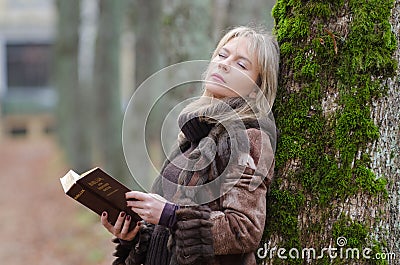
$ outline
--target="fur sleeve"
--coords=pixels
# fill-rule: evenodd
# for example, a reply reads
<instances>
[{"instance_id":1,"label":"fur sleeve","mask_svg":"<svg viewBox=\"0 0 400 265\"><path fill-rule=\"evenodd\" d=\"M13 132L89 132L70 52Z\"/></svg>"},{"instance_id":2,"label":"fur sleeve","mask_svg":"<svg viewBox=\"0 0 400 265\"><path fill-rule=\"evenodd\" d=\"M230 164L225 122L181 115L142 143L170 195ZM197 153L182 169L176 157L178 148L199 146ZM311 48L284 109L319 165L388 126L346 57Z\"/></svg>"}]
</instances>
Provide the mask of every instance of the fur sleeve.
<instances>
[{"instance_id":1,"label":"fur sleeve","mask_svg":"<svg viewBox=\"0 0 400 265\"><path fill-rule=\"evenodd\" d=\"M211 228L213 224L210 220L210 208L206 205L201 205L195 206L181 208L176 211L177 222L172 230L175 243L174 248L174 254L171 260L171 264L188 265L194 264L199 265L203 265L212 264L214 256L213 241L212 229Z\"/></svg>"},{"instance_id":2,"label":"fur sleeve","mask_svg":"<svg viewBox=\"0 0 400 265\"><path fill-rule=\"evenodd\" d=\"M139 233L132 242L125 242L124 244L117 238L113 239L113 242L117 244L115 250L114 254L113 254L116 258L112 264L113 265L139 265L145 262L146 257L147 253L147 249L151 238L152 233L154 229L154 225L150 224L145 224L141 229Z\"/></svg>"},{"instance_id":3,"label":"fur sleeve","mask_svg":"<svg viewBox=\"0 0 400 265\"><path fill-rule=\"evenodd\" d=\"M250 153L248 157L239 157L238 163L233 163L227 167L226 172L225 183L236 183L227 187L222 183L222 189L223 195L220 200L220 211L212 211L210 220L214 223L212 228L214 243L215 255L239 254L252 252L257 249L262 236L265 222L266 198L267 187L271 181L273 173L274 161L274 154L268 136L260 130L254 129L248 129L247 134L249 138L250 148Z\"/></svg>"}]
</instances>

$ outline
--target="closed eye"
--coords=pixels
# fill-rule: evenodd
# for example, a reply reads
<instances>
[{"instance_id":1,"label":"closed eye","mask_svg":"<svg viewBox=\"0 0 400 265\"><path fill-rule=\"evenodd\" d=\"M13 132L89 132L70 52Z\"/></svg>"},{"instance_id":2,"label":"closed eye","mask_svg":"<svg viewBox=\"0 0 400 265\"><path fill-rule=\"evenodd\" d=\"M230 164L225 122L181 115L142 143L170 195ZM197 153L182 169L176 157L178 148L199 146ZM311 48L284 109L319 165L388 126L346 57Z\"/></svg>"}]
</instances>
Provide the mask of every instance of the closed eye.
<instances>
[{"instance_id":1,"label":"closed eye","mask_svg":"<svg viewBox=\"0 0 400 265\"><path fill-rule=\"evenodd\" d=\"M236 63L243 69L246 70L247 68L245 64L241 62Z\"/></svg>"}]
</instances>

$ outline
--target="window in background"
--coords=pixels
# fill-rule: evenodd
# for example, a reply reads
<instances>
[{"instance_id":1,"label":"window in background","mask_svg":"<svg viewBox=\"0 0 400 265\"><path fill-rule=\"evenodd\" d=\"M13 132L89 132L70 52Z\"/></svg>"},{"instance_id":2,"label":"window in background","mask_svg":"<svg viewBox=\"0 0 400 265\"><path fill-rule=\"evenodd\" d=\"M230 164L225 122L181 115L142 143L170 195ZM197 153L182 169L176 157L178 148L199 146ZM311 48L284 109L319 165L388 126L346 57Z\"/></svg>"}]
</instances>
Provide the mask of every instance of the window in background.
<instances>
[{"instance_id":1,"label":"window in background","mask_svg":"<svg viewBox=\"0 0 400 265\"><path fill-rule=\"evenodd\" d=\"M7 76L7 86L9 90L16 89L26 89L43 88L49 86L49 79L51 63L51 45L47 44L7 44L6 48Z\"/></svg>"}]
</instances>

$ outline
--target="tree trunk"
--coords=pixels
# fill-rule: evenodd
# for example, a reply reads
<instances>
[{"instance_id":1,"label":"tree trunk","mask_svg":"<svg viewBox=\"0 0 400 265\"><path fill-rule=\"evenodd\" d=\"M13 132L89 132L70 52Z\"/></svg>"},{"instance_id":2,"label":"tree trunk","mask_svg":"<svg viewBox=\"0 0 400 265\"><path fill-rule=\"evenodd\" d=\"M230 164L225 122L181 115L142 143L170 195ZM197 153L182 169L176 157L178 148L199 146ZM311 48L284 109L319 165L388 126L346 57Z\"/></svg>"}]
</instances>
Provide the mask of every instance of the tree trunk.
<instances>
[{"instance_id":1,"label":"tree trunk","mask_svg":"<svg viewBox=\"0 0 400 265\"><path fill-rule=\"evenodd\" d=\"M270 192L268 214L264 241L258 253L264 264L382 264L384 254L393 253L400 258L398 242L399 228L399 132L399 74L396 70L397 62L393 57L394 51L399 60L399 48L396 41L399 37L399 0L393 5L393 0L367 1L297 1L279 0L274 8L273 13L276 23L276 32L281 49L281 67L279 91L274 111L280 135L276 158L277 171L276 180ZM388 264L395 264L396 260L389 260Z\"/></svg>"},{"instance_id":2,"label":"tree trunk","mask_svg":"<svg viewBox=\"0 0 400 265\"><path fill-rule=\"evenodd\" d=\"M161 2L156 0L138 0L136 3L135 21L136 43L135 55L136 69L135 77L136 81L136 88L147 78L161 68L162 61L161 38Z\"/></svg>"},{"instance_id":3,"label":"tree trunk","mask_svg":"<svg viewBox=\"0 0 400 265\"><path fill-rule=\"evenodd\" d=\"M205 15L210 13L211 9L214 11L213 5L217 2L208 0L198 1L172 0L174 1L164 1L162 30L163 54L166 58L167 65L169 65L188 60L199 60L209 59L210 52L215 44L215 40L212 39L211 29L216 27L215 23L213 23L213 19L207 19ZM219 9L220 13L224 12L220 9Z\"/></svg>"},{"instance_id":4,"label":"tree trunk","mask_svg":"<svg viewBox=\"0 0 400 265\"><path fill-rule=\"evenodd\" d=\"M222 31L228 26L228 22L227 22L229 14L228 15L229 0L214 0L216 1L212 1L212 8L211 12L213 23L212 35L213 37L214 42L216 42L223 36L223 32Z\"/></svg>"},{"instance_id":5,"label":"tree trunk","mask_svg":"<svg viewBox=\"0 0 400 265\"><path fill-rule=\"evenodd\" d=\"M397 260L400 259L400 207L399 209L400 201L400 137L400 98L399 94L400 88L400 69L398 68L396 72L396 76L387 80L387 93L372 104L372 118L379 127L380 137L369 149L372 161L371 167L375 174L380 177L385 177L389 179L387 188L388 194L388 199L385 203L383 210L384 211L382 223L376 224L376 229L381 241L386 242L386 250L394 253ZM400 62L400 1L396 0L391 15L390 21L397 40L397 49L394 56L397 62ZM396 260L392 260L388 264L397 264Z\"/></svg>"},{"instance_id":6,"label":"tree trunk","mask_svg":"<svg viewBox=\"0 0 400 265\"><path fill-rule=\"evenodd\" d=\"M110 173L124 181L128 179L121 179L127 176L127 172L123 155L121 135L122 121L123 117L120 94L120 85L119 81L120 73L119 69L121 21L123 1L99 0L98 35L96 45L96 50L94 88L93 100L95 108L95 128L94 132L95 138L96 162L100 163Z\"/></svg>"},{"instance_id":7,"label":"tree trunk","mask_svg":"<svg viewBox=\"0 0 400 265\"><path fill-rule=\"evenodd\" d=\"M228 6L228 14L226 24L227 22L226 26L230 27L239 25L243 25L252 24L257 25L261 24L265 25L270 29L272 29L273 25L266 24L269 22L272 22L264 10L270 10L273 4L273 1L263 0L253 0L250 5L249 2L240 0L230 0Z\"/></svg>"},{"instance_id":8,"label":"tree trunk","mask_svg":"<svg viewBox=\"0 0 400 265\"><path fill-rule=\"evenodd\" d=\"M130 94L134 93L137 88L149 77L161 69L163 59L161 41L161 18L162 6L160 1L152 0L142 0L134 1L130 0L128 3L130 11L127 14L129 27L134 28L134 58L131 59L134 60L134 87L131 87ZM144 152L138 151L143 144L144 139L150 146L150 154L155 150L156 154L160 151L157 145L154 149L154 135L145 135L150 137L143 139L138 136L147 124L139 124L132 119L127 118L124 122L124 127L129 133L124 132L124 154L129 167L133 160L140 165L140 169L132 169L131 174L137 174L137 170L142 170L146 176L145 179L148 179L147 174L151 169L146 160ZM134 108L139 111L132 114L135 118L144 115L147 107L155 103L150 101L143 97ZM136 189L142 188L140 183L134 183ZM151 127L149 130L152 134L157 132ZM155 90L149 90L148 93L154 93ZM129 109L125 110L129 112Z\"/></svg>"},{"instance_id":9,"label":"tree trunk","mask_svg":"<svg viewBox=\"0 0 400 265\"><path fill-rule=\"evenodd\" d=\"M87 170L90 165L90 154L89 141L86 132L85 122L86 104L83 92L78 81L78 53L79 35L80 13L80 1L77 0L67 1L58 0L56 3L59 16L58 25L58 34L55 46L55 53L56 63L54 84L57 89L59 98L58 103L57 115L58 127L58 134L62 145L66 151L66 156L72 167L78 171Z\"/></svg>"}]
</instances>

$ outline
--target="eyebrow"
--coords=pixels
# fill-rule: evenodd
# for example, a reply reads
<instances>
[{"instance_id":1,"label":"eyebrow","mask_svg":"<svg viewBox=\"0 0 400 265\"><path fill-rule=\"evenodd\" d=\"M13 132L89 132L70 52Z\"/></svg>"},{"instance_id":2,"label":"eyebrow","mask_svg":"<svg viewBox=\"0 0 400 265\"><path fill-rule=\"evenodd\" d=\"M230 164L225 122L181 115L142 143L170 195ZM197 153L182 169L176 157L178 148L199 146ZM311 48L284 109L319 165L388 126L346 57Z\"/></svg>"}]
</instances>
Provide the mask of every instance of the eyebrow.
<instances>
[{"instance_id":1,"label":"eyebrow","mask_svg":"<svg viewBox=\"0 0 400 265\"><path fill-rule=\"evenodd\" d=\"M252 65L252 62L248 58L244 56L239 54L238 57L238 58L248 61L249 64ZM222 47L221 50L223 50L229 53L230 53L232 52L228 49L224 47Z\"/></svg>"}]
</instances>

